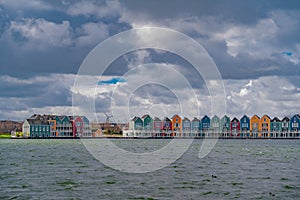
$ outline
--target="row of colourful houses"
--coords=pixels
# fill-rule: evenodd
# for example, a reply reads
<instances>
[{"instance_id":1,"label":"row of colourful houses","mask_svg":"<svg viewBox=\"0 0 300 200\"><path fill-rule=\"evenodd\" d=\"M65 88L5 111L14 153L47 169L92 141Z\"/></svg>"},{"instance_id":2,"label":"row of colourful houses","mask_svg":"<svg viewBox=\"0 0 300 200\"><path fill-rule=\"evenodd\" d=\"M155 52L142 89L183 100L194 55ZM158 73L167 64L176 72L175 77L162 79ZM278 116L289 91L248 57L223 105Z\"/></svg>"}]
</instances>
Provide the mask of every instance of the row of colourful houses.
<instances>
[{"instance_id":1,"label":"row of colourful houses","mask_svg":"<svg viewBox=\"0 0 300 200\"><path fill-rule=\"evenodd\" d=\"M23 122L22 129L23 137L32 138L44 138L67 137L89 137L92 135L91 132L89 121L85 116L71 116L61 115L63 116L55 115L42 115L34 114Z\"/></svg>"},{"instance_id":2,"label":"row of colourful houses","mask_svg":"<svg viewBox=\"0 0 300 200\"><path fill-rule=\"evenodd\" d=\"M211 118L206 115L200 119L195 117L191 120L186 117L182 118L178 115L175 115L171 118L166 117L161 120L157 117L152 118L149 114L139 117L134 117L129 123L128 129L123 131L123 136L126 137L196 137L236 137L249 138L247 137L256 138L300 138L300 115L296 114L290 118L286 117L282 119L275 117L271 119L267 114L261 117L255 115L250 118L246 115L245 115L239 119L235 117L231 119L226 115L221 118L216 115Z\"/></svg>"}]
</instances>

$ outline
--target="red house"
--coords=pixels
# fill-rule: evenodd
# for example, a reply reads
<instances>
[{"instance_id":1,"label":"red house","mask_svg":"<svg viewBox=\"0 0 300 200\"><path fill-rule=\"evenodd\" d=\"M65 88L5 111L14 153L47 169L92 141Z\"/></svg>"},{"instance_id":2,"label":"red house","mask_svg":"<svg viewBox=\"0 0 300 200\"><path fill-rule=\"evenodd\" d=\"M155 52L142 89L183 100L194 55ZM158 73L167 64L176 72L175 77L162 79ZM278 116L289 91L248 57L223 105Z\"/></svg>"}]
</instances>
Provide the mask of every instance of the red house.
<instances>
[{"instance_id":1,"label":"red house","mask_svg":"<svg viewBox=\"0 0 300 200\"><path fill-rule=\"evenodd\" d=\"M80 137L84 135L84 127L83 123L84 125L82 118L78 116L74 116L70 117L71 119L73 133L73 137Z\"/></svg>"},{"instance_id":2,"label":"red house","mask_svg":"<svg viewBox=\"0 0 300 200\"><path fill-rule=\"evenodd\" d=\"M233 136L239 136L240 125L240 121L236 118L233 118L230 123L230 135Z\"/></svg>"}]
</instances>

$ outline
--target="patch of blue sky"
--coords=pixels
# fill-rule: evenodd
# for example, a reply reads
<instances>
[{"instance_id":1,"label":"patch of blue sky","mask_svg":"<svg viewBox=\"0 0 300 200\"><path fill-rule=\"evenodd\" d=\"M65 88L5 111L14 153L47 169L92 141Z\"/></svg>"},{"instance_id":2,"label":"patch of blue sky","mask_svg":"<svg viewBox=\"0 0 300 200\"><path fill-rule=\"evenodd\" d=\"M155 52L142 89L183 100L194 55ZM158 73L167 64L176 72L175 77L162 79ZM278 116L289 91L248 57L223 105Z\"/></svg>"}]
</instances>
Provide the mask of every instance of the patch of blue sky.
<instances>
[{"instance_id":1,"label":"patch of blue sky","mask_svg":"<svg viewBox=\"0 0 300 200\"><path fill-rule=\"evenodd\" d=\"M293 54L294 53L289 51L286 51L282 52L282 54L288 56L292 56Z\"/></svg>"},{"instance_id":2,"label":"patch of blue sky","mask_svg":"<svg viewBox=\"0 0 300 200\"><path fill-rule=\"evenodd\" d=\"M108 80L102 80L98 82L98 85L109 85L116 84L120 82L121 82L121 83L126 81L122 78L112 78Z\"/></svg>"}]
</instances>

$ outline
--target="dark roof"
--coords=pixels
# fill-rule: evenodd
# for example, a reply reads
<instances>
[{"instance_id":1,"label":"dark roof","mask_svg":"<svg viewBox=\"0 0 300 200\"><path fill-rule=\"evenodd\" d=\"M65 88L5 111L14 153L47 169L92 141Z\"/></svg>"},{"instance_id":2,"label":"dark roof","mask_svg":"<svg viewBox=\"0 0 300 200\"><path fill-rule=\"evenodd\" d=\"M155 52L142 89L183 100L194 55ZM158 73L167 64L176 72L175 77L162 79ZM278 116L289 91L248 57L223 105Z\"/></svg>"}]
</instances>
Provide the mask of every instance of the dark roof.
<instances>
[{"instance_id":1,"label":"dark roof","mask_svg":"<svg viewBox=\"0 0 300 200\"><path fill-rule=\"evenodd\" d=\"M256 115L254 115L250 118L257 117L259 119L261 118L259 116L255 114Z\"/></svg>"},{"instance_id":2,"label":"dark roof","mask_svg":"<svg viewBox=\"0 0 300 200\"><path fill-rule=\"evenodd\" d=\"M277 117L273 117L275 118L271 119L271 122L280 122L280 121Z\"/></svg>"},{"instance_id":3,"label":"dark roof","mask_svg":"<svg viewBox=\"0 0 300 200\"><path fill-rule=\"evenodd\" d=\"M189 121L191 120L186 117L184 117L183 121Z\"/></svg>"},{"instance_id":4,"label":"dark roof","mask_svg":"<svg viewBox=\"0 0 300 200\"><path fill-rule=\"evenodd\" d=\"M146 114L142 116L142 119L144 119L149 116L150 118L152 117L148 114Z\"/></svg>"},{"instance_id":5,"label":"dark roof","mask_svg":"<svg viewBox=\"0 0 300 200\"><path fill-rule=\"evenodd\" d=\"M192 121L200 121L198 118L194 117Z\"/></svg>"},{"instance_id":6,"label":"dark roof","mask_svg":"<svg viewBox=\"0 0 300 200\"><path fill-rule=\"evenodd\" d=\"M289 121L291 120L287 117L285 117L281 120L284 121Z\"/></svg>"},{"instance_id":7,"label":"dark roof","mask_svg":"<svg viewBox=\"0 0 300 200\"><path fill-rule=\"evenodd\" d=\"M263 117L266 116L270 119L272 118L268 117L270 116L266 114L264 115L263 116Z\"/></svg>"},{"instance_id":8,"label":"dark roof","mask_svg":"<svg viewBox=\"0 0 300 200\"><path fill-rule=\"evenodd\" d=\"M163 121L167 122L165 121L171 121L168 117L164 117Z\"/></svg>"},{"instance_id":9,"label":"dark roof","mask_svg":"<svg viewBox=\"0 0 300 200\"><path fill-rule=\"evenodd\" d=\"M40 125L49 125L48 121L46 120L32 119L27 119L27 120L29 124Z\"/></svg>"},{"instance_id":10,"label":"dark roof","mask_svg":"<svg viewBox=\"0 0 300 200\"><path fill-rule=\"evenodd\" d=\"M157 117L154 117L154 120L152 121L160 121L162 120Z\"/></svg>"},{"instance_id":11,"label":"dark roof","mask_svg":"<svg viewBox=\"0 0 300 200\"><path fill-rule=\"evenodd\" d=\"M230 121L233 122L239 122L239 120L235 117Z\"/></svg>"}]
</instances>

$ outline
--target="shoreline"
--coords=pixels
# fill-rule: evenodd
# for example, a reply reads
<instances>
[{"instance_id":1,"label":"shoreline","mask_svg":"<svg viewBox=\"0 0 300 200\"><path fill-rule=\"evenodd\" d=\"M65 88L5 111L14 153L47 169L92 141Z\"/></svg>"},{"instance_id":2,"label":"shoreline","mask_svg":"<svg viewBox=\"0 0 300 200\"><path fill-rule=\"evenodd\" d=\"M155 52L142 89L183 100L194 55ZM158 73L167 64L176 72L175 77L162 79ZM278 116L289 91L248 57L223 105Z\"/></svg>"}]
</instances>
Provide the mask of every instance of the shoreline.
<instances>
[{"instance_id":1,"label":"shoreline","mask_svg":"<svg viewBox=\"0 0 300 200\"><path fill-rule=\"evenodd\" d=\"M118 137L112 136L114 137L81 137L83 138L75 137L65 137L45 138L13 138L15 137L9 138L0 138L3 139L12 139L16 140L20 139L29 140L50 140L65 139L72 140L91 139L115 139L134 140L146 140L153 139L151 140L160 139L194 139L198 140L211 139L230 140L299 140L300 138L257 138L232 138L218 137L220 138L209 137L203 138L205 137L193 137L195 138L189 137L164 137Z\"/></svg>"}]
</instances>

